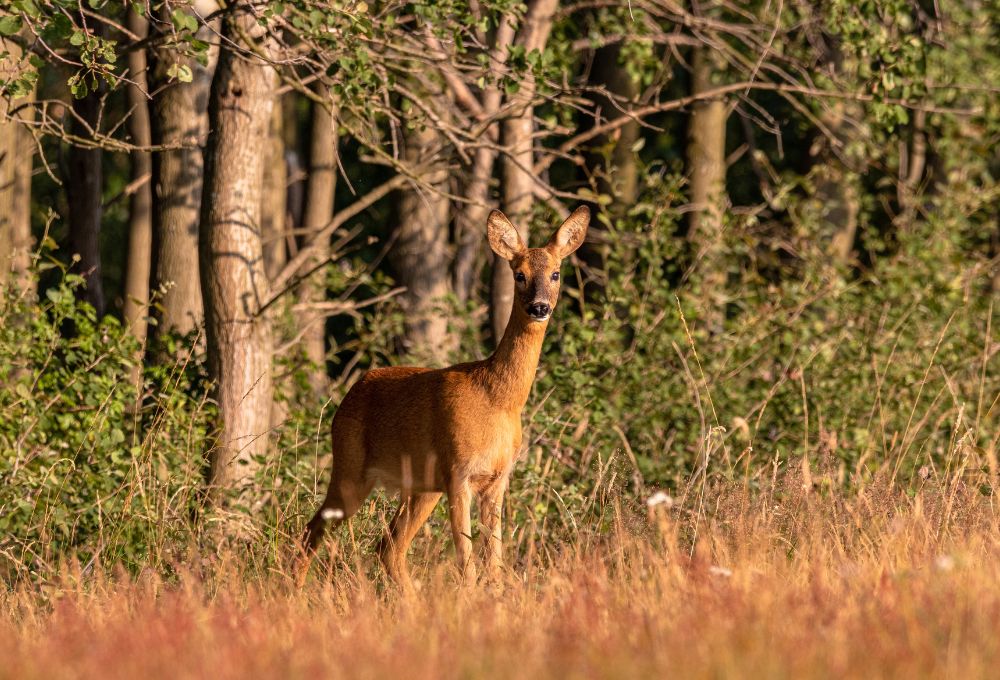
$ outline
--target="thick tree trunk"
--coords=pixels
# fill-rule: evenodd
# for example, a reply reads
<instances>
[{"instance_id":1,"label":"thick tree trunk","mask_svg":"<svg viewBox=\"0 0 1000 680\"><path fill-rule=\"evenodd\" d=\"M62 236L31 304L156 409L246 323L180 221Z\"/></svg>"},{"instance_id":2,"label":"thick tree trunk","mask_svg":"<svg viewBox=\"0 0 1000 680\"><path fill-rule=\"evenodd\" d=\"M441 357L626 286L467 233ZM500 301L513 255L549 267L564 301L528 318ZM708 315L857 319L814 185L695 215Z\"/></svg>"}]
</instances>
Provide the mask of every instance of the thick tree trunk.
<instances>
[{"instance_id":1,"label":"thick tree trunk","mask_svg":"<svg viewBox=\"0 0 1000 680\"><path fill-rule=\"evenodd\" d=\"M338 143L336 110L313 102L312 107L309 161L303 222L305 229L309 231L304 240L311 241L315 233L327 225L333 217L337 172L337 147ZM326 338L325 315L307 310L302 318L304 323L302 346L306 356L314 367L310 371L310 383L315 394L319 397L325 396L329 383L326 365ZM326 294L325 268L322 268L300 284L298 299L304 306L325 300ZM325 240L315 258L317 264L329 257L329 239ZM316 265L310 264L307 270Z\"/></svg>"},{"instance_id":2,"label":"thick tree trunk","mask_svg":"<svg viewBox=\"0 0 1000 680\"><path fill-rule=\"evenodd\" d=\"M153 143L167 145L184 144L183 148L156 153L153 157L153 232L152 285L154 290L165 289L157 309L156 333L174 331L187 333L201 325L203 318L202 296L198 271L198 234L203 178L203 148L208 130L208 98L218 53L216 48L210 49L207 67L200 65L196 60L180 56L176 48L167 45L150 51L150 88L156 92L151 109L151 130ZM192 73L192 82L185 83L169 79L168 72L173 64L189 67ZM210 26L202 27L197 34L200 39L210 40L220 26L217 20ZM168 8L163 8L158 19L170 25Z\"/></svg>"},{"instance_id":3,"label":"thick tree trunk","mask_svg":"<svg viewBox=\"0 0 1000 680\"><path fill-rule=\"evenodd\" d=\"M101 149L74 145L69 147L65 182L68 208L69 246L70 253L80 258L70 269L84 278L85 285L78 293L81 299L93 306L99 319L105 312L100 251L100 234L102 215L102 194L103 182ZM72 107L75 114L69 128L73 135L87 139L96 131L100 115L101 97L98 91L73 101Z\"/></svg>"},{"instance_id":4,"label":"thick tree trunk","mask_svg":"<svg viewBox=\"0 0 1000 680\"><path fill-rule=\"evenodd\" d=\"M261 203L261 227L263 242L265 271L269 280L273 279L284 266L287 260L287 253L285 240L287 208L287 171L283 133L284 124L282 107L276 103L272 108L268 132L261 149L265 156L264 181Z\"/></svg>"},{"instance_id":5,"label":"thick tree trunk","mask_svg":"<svg viewBox=\"0 0 1000 680\"><path fill-rule=\"evenodd\" d=\"M152 171L152 160L149 152L137 151L132 153L131 182L138 185L132 195L130 203L128 247L124 293L123 317L125 322L140 344L144 344L146 340L152 239L150 178ZM133 83L127 87L127 97L131 112L128 124L132 143L138 146L149 146L151 142L145 51L133 49L128 55L129 76ZM128 13L128 29L142 40L148 34L148 21L131 8ZM136 362L136 373L133 378L138 379L139 362Z\"/></svg>"},{"instance_id":6,"label":"thick tree trunk","mask_svg":"<svg viewBox=\"0 0 1000 680\"><path fill-rule=\"evenodd\" d=\"M448 318L441 306L450 289L450 258L448 246L449 200L433 188L445 189L447 185L447 171L434 169L421 178L430 188L410 187L401 191L399 207L399 222L389 258L396 273L398 282L407 288L401 299L405 314L403 348L406 353L419 360L443 363L453 346L448 333ZM427 128L409 133L405 142L405 159L411 166L425 161L435 146L436 134L432 129Z\"/></svg>"},{"instance_id":7,"label":"thick tree trunk","mask_svg":"<svg viewBox=\"0 0 1000 680\"><path fill-rule=\"evenodd\" d=\"M289 259L286 238L291 226L288 217L288 168L285 156L285 110L277 99L272 107L267 136L260 148L264 156L264 173L260 211L264 269L268 282L273 281ZM271 405L270 422L272 428L277 428L286 420L288 413L287 401L278 397ZM272 322L278 322L286 316L287 305L277 305L267 315ZM272 323L272 330L281 324ZM293 381L289 380L285 383L291 386ZM285 391L278 388L276 394ZM291 388L285 394L292 394Z\"/></svg>"},{"instance_id":8,"label":"thick tree trunk","mask_svg":"<svg viewBox=\"0 0 1000 680\"><path fill-rule=\"evenodd\" d=\"M23 106L18 112L13 110L29 101L30 96L13 101L0 97L0 289L9 282L23 292L31 285L29 270L32 244L30 218L31 177L34 151L34 143L30 133L24 124L33 116L33 109ZM21 49L12 42L0 39L0 52L8 52L8 58L0 63L0 80L13 76L20 61Z\"/></svg>"},{"instance_id":9,"label":"thick tree trunk","mask_svg":"<svg viewBox=\"0 0 1000 680\"><path fill-rule=\"evenodd\" d=\"M219 415L217 441L211 453L210 490L216 505L224 508L228 499L246 506L252 501L252 481L261 461L267 456L273 391L271 370L272 336L267 316L259 308L270 292L265 272L261 228L261 203L266 159L259 142L267 136L276 90L276 71L259 60L226 47L229 41L245 47L247 39L262 41L254 47L267 53L272 48L251 14L229 15L223 23L223 46L210 97L210 131L205 156L205 195L212 198L203 202L199 246L209 368Z\"/></svg>"},{"instance_id":10,"label":"thick tree trunk","mask_svg":"<svg viewBox=\"0 0 1000 680\"><path fill-rule=\"evenodd\" d=\"M724 257L724 215L726 204L725 182L726 172L725 144L728 109L724 98L704 99L694 104L689 123L687 154L691 205L689 238L695 250L698 262L706 323L713 332L721 330L725 300L725 287L727 276ZM692 94L697 95L712 89L711 75L722 66L716 62L708 47L697 47L692 57Z\"/></svg>"},{"instance_id":11,"label":"thick tree trunk","mask_svg":"<svg viewBox=\"0 0 1000 680\"><path fill-rule=\"evenodd\" d=\"M533 141L534 130L533 103L537 87L529 71L524 75L520 91L516 94L518 109L503 125L502 194L504 211L519 231L524 242L528 244L528 239L535 181ZM499 343L510 315L514 292L514 283L509 264L501 258L494 256L491 292L491 322L495 343ZM558 0L535 0L530 3L517 41L528 53L544 48L551 30L553 14L558 6Z\"/></svg>"}]
</instances>

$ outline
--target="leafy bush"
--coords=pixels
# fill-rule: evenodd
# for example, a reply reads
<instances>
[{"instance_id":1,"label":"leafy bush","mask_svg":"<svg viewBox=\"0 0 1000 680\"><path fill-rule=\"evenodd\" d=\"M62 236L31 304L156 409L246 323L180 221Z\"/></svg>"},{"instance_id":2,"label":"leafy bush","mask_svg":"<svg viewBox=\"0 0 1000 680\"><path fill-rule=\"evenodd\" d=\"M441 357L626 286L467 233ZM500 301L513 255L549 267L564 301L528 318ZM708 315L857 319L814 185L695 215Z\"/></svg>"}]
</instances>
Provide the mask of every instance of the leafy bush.
<instances>
[{"instance_id":1,"label":"leafy bush","mask_svg":"<svg viewBox=\"0 0 1000 680\"><path fill-rule=\"evenodd\" d=\"M995 454L1000 377L995 364L997 313L990 301L988 270L966 256L979 233L983 212L954 210L955 193L942 188L937 214L898 235L895 249L861 272L841 271L831 264L809 223L802 225L801 257L775 265L761 266L768 243L745 224L732 224L727 251L729 270L723 330L711 331L708 321L720 292L703 290L697 266L681 277L670 268L686 261L676 250L681 229L680 177L650 175L644 195L622 220L604 225L605 253L603 290L591 296L592 284L584 285L584 299L564 300L549 335L530 409L539 409L531 429L533 443L554 456L567 484L590 483L602 462L616 456L625 461L633 499L654 485L684 489L707 455L709 470L728 477L804 456L834 469L840 484L888 462L905 482L925 464L941 464L955 454L958 441L972 466L984 467ZM800 190L789 186L789 201L807 201ZM976 205L983 209L989 192Z\"/></svg>"}]
</instances>

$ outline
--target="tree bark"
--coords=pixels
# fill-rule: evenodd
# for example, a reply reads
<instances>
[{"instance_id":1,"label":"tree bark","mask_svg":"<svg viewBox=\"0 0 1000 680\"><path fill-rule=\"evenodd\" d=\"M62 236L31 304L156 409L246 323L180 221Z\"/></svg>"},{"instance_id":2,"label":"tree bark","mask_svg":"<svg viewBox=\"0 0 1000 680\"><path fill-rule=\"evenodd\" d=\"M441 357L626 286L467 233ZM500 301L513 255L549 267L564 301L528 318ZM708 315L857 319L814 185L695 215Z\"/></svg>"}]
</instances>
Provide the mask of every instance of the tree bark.
<instances>
[{"instance_id":1,"label":"tree bark","mask_svg":"<svg viewBox=\"0 0 1000 680\"><path fill-rule=\"evenodd\" d=\"M725 144L728 110L726 101L721 98L701 100L693 105L689 123L687 154L691 205L689 238L696 252L702 285L702 297L707 325L714 332L721 331L726 294L725 289L727 275L724 258L724 215L726 204L725 182L726 172ZM722 66L714 59L709 47L696 47L692 56L692 94L697 95L713 88L711 77Z\"/></svg>"},{"instance_id":2,"label":"tree bark","mask_svg":"<svg viewBox=\"0 0 1000 680\"><path fill-rule=\"evenodd\" d=\"M15 283L22 292L30 291L31 296L37 294L37 286L31 271L32 256L35 243L32 236L31 215L32 180L34 156L36 152L35 141L27 126L18 126L17 142L18 146L17 162L15 168L15 193L11 227L12 263L12 270ZM35 108L27 107L18 116L29 125L35 118ZM34 92L27 98L34 99Z\"/></svg>"},{"instance_id":3,"label":"tree bark","mask_svg":"<svg viewBox=\"0 0 1000 680\"><path fill-rule=\"evenodd\" d=\"M103 182L101 149L73 145L69 147L65 181L68 208L69 246L70 253L80 258L71 267L71 271L82 276L85 284L78 292L79 297L91 305L100 319L105 312L100 251L100 235L102 216L102 196ZM102 104L99 90L73 101L72 108L75 113L70 126L71 134L84 138L91 137L98 124Z\"/></svg>"},{"instance_id":4,"label":"tree bark","mask_svg":"<svg viewBox=\"0 0 1000 680\"><path fill-rule=\"evenodd\" d=\"M287 171L283 133L284 124L282 107L276 103L272 108L268 131L261 151L265 154L264 181L261 204L261 222L264 253L264 267L270 282L284 266L287 260L287 255L285 239L287 208Z\"/></svg>"},{"instance_id":5,"label":"tree bark","mask_svg":"<svg viewBox=\"0 0 1000 680\"><path fill-rule=\"evenodd\" d=\"M31 286L30 265L32 243L30 217L31 179L34 151L34 142L25 124L34 116L34 109L25 106L16 112L12 110L30 101L30 96L12 102L0 96L0 289L10 282L22 293ZM15 43L0 39L0 52L6 51L10 56L0 64L0 80L14 76L21 58L21 50Z\"/></svg>"},{"instance_id":6,"label":"tree bark","mask_svg":"<svg viewBox=\"0 0 1000 680\"><path fill-rule=\"evenodd\" d=\"M336 110L331 103L329 108L313 101L310 126L311 130L306 196L302 226L309 232L305 239L310 242L317 232L327 225L333 217L337 174L337 153L338 143ZM313 367L310 371L310 383L316 397L325 397L329 382L326 365L326 336L325 315L307 311L303 318L304 327L302 341L303 351ZM301 283L298 298L304 305L325 300L326 294L325 267L321 269ZM325 239L316 255L315 262L321 262L329 257L329 239Z\"/></svg>"},{"instance_id":7,"label":"tree bark","mask_svg":"<svg viewBox=\"0 0 1000 680\"><path fill-rule=\"evenodd\" d=\"M530 71L523 75L520 91L515 95L518 108L503 124L504 155L502 159L502 194L504 210L519 232L524 242L528 243L529 228L535 183L533 138L534 132L533 102L536 91L536 85ZM509 265L502 257L494 256L491 296L491 323L496 345L503 336L513 303L514 283ZM529 4L517 42L527 52L544 49L551 29L553 16L559 0L535 0Z\"/></svg>"},{"instance_id":8,"label":"tree bark","mask_svg":"<svg viewBox=\"0 0 1000 680\"><path fill-rule=\"evenodd\" d=\"M476 282L477 268L487 220L490 210L490 186L497 154L495 149L484 146L476 150L473 163L464 192L469 202L458 207L455 216L459 238L453 271L453 288L459 302L465 304L472 296ZM499 140L499 125L493 125L487 132L487 139L496 144Z\"/></svg>"},{"instance_id":9,"label":"tree bark","mask_svg":"<svg viewBox=\"0 0 1000 680\"><path fill-rule=\"evenodd\" d=\"M447 316L440 307L450 291L450 257L448 245L449 199L434 189L444 190L447 185L447 171L432 169L422 179L430 188L415 186L401 190L396 236L389 257L399 283L407 288L400 298L405 315L403 345L404 351L416 359L438 363L444 362L452 345L448 332ZM405 159L410 166L425 162L436 146L437 135L431 128L409 132L405 141Z\"/></svg>"},{"instance_id":10,"label":"tree bark","mask_svg":"<svg viewBox=\"0 0 1000 680\"><path fill-rule=\"evenodd\" d=\"M150 184L152 165L150 153L143 151L136 151L131 154L131 180L133 184L139 183L130 200L128 247L124 293L123 318L129 329L141 345L146 342L152 241L151 206L152 200ZM134 82L127 87L127 97L131 112L128 123L132 143L139 146L149 146L151 142L146 66L146 56L144 50L131 50L128 55L129 78ZM127 20L129 30L141 40L148 34L148 21L130 7ZM141 364L137 361L134 370L133 380L137 383Z\"/></svg>"},{"instance_id":11,"label":"tree bark","mask_svg":"<svg viewBox=\"0 0 1000 680\"><path fill-rule=\"evenodd\" d=\"M160 303L154 311L157 318L156 333L175 331L185 334L200 326L203 319L203 306L198 267L198 236L203 180L203 149L208 131L208 98L218 54L214 47L210 50L207 66L202 66L194 59L178 55L177 49L167 44L150 51L149 87L157 93L151 106L151 131L154 144L174 145L183 143L183 147L153 154L152 196L153 200L153 232L152 285L154 290L164 289ZM188 84L170 79L168 72L173 64L190 67L193 79ZM211 25L202 27L196 36L209 41L220 24L215 20ZM170 24L168 8L163 7L158 20Z\"/></svg>"},{"instance_id":12,"label":"tree bark","mask_svg":"<svg viewBox=\"0 0 1000 680\"><path fill-rule=\"evenodd\" d=\"M266 138L276 92L276 73L270 65L227 46L232 43L249 50L248 40L258 41L254 48L267 54L273 47L251 14L229 14L223 22L223 46L210 97L210 131L205 156L205 193L212 198L203 202L199 246L209 368L219 415L217 438L210 455L210 495L217 507L225 508L230 500L246 507L253 501L252 486L256 470L267 455L273 391L271 369L272 337L267 316L259 308L270 292L264 264L261 224L261 205L266 157L260 150L260 140Z\"/></svg>"}]
</instances>

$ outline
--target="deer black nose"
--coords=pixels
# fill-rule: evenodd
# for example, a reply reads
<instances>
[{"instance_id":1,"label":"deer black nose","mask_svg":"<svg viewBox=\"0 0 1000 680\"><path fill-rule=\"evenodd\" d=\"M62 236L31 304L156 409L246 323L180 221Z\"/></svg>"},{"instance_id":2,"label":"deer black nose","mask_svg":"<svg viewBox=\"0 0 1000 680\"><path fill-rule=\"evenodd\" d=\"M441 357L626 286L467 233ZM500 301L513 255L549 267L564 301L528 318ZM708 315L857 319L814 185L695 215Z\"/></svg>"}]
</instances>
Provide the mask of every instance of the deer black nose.
<instances>
[{"instance_id":1,"label":"deer black nose","mask_svg":"<svg viewBox=\"0 0 1000 680\"><path fill-rule=\"evenodd\" d=\"M550 305L546 303L540 303L536 302L528 305L527 310L528 315L534 319L541 320L547 319L551 313L552 309Z\"/></svg>"}]
</instances>

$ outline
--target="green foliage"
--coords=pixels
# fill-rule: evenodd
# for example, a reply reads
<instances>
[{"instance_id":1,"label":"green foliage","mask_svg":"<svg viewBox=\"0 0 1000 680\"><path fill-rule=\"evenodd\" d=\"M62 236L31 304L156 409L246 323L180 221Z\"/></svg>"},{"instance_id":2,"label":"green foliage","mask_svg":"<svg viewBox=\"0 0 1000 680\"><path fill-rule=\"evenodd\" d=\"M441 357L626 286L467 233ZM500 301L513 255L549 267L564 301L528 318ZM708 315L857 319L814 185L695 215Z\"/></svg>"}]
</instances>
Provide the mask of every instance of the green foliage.
<instances>
[{"instance_id":1,"label":"green foliage","mask_svg":"<svg viewBox=\"0 0 1000 680\"><path fill-rule=\"evenodd\" d=\"M203 481L197 456L208 417L203 395L182 363L149 366L144 384L148 392L144 405L137 409L138 392L130 377L138 348L132 336L113 318L96 319L93 308L76 300L75 292L82 284L82 278L67 273L36 302L7 290L0 311L0 523L0 573L10 576L74 555L85 561L100 557L132 564L148 559L156 537L175 533L185 527Z\"/></svg>"},{"instance_id":2,"label":"green foliage","mask_svg":"<svg viewBox=\"0 0 1000 680\"><path fill-rule=\"evenodd\" d=\"M999 318L989 299L989 277L963 257L976 236L975 213L949 214L945 205L956 195L942 188L935 217L900 236L896 251L858 279L835 268L816 239L815 224L803 226L803 258L763 271L751 235L734 227L726 248L731 266L723 331L711 331L705 319L720 291L702 291L697 267L680 287L668 263L684 259L677 251L683 177L648 175L643 196L623 219L607 224L603 271L608 275L603 290L582 296L571 289L554 322L532 401L539 412L531 426L532 441L559 460L566 485L596 484L601 461L615 456L628 462L631 498L656 485L683 491L703 457L711 455L710 470L724 476L805 455L837 468L845 485L870 466L892 461L901 479L909 479L922 465L942 465L960 439L984 451L993 446L997 414L989 405L1000 392L1000 374L991 360ZM991 197L996 187L978 187ZM714 432L725 433L716 448ZM802 200L794 188L788 200Z\"/></svg>"}]
</instances>

